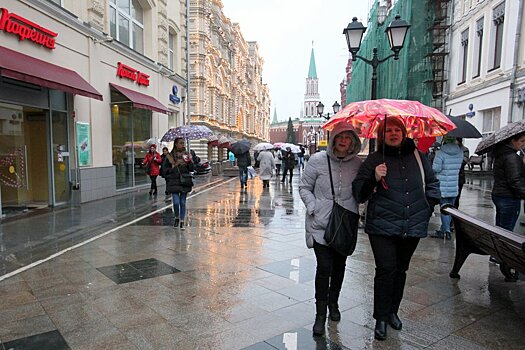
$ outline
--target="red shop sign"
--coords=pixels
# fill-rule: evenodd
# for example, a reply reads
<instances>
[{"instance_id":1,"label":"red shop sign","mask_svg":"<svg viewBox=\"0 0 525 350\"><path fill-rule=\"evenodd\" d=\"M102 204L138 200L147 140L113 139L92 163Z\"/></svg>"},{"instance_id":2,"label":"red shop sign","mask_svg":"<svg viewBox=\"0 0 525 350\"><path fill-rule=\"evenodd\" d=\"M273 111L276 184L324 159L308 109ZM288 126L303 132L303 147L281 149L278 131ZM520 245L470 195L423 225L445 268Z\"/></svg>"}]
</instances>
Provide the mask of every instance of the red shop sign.
<instances>
[{"instance_id":1,"label":"red shop sign","mask_svg":"<svg viewBox=\"0 0 525 350\"><path fill-rule=\"evenodd\" d=\"M150 83L149 78L150 76L133 68L126 65L120 62L118 62L117 76L134 81L139 85L149 86Z\"/></svg>"},{"instance_id":2,"label":"red shop sign","mask_svg":"<svg viewBox=\"0 0 525 350\"><path fill-rule=\"evenodd\" d=\"M27 39L35 43L50 49L55 49L55 39L58 34L14 13L9 13L7 9L3 8L0 8L1 13L0 22L0 31L4 31L18 36L20 41Z\"/></svg>"}]
</instances>

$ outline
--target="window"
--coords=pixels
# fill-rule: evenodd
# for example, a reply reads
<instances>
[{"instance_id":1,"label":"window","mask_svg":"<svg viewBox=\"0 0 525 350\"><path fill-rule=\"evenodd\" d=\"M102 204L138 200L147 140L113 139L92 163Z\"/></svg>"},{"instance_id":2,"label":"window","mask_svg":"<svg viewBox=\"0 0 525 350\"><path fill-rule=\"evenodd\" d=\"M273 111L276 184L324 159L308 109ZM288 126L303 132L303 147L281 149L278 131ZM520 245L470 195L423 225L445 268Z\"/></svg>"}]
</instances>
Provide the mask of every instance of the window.
<instances>
[{"instance_id":1,"label":"window","mask_svg":"<svg viewBox=\"0 0 525 350\"><path fill-rule=\"evenodd\" d=\"M496 107L498 108L489 109L482 112L483 114L483 122L482 133L485 134L490 134L500 129L501 109L501 107Z\"/></svg>"},{"instance_id":2,"label":"window","mask_svg":"<svg viewBox=\"0 0 525 350\"><path fill-rule=\"evenodd\" d=\"M462 48L461 52L462 58L460 68L460 84L464 83L466 80L467 72L468 44L468 37L469 33L468 29L461 33L461 44Z\"/></svg>"},{"instance_id":3,"label":"window","mask_svg":"<svg viewBox=\"0 0 525 350\"><path fill-rule=\"evenodd\" d=\"M175 64L174 63L174 44L175 36L170 30L168 37L168 66L173 72Z\"/></svg>"},{"instance_id":4,"label":"window","mask_svg":"<svg viewBox=\"0 0 525 350\"><path fill-rule=\"evenodd\" d=\"M473 73L473 78L479 77L481 70L481 64L483 41L483 34L484 18L480 18L476 23L476 39L474 43L474 50Z\"/></svg>"},{"instance_id":5,"label":"window","mask_svg":"<svg viewBox=\"0 0 525 350\"><path fill-rule=\"evenodd\" d=\"M490 70L496 69L500 67L501 61L502 52L503 34L503 27L505 12L505 2L503 2L495 7L493 11L493 29L492 38L493 46L492 58L493 56L492 65Z\"/></svg>"},{"instance_id":6,"label":"window","mask_svg":"<svg viewBox=\"0 0 525 350\"><path fill-rule=\"evenodd\" d=\"M139 52L143 54L144 48L144 39L143 10L138 1L139 0L110 0L110 33L113 38Z\"/></svg>"}]
</instances>

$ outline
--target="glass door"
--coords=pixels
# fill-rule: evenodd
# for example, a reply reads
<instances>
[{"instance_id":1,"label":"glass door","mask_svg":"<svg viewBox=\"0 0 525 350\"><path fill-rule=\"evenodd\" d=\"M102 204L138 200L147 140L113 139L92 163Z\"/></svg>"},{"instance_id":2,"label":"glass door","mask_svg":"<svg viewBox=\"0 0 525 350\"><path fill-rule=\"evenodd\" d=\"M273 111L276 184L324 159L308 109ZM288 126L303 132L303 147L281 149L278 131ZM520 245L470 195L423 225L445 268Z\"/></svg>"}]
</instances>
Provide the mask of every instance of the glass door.
<instances>
[{"instance_id":1,"label":"glass door","mask_svg":"<svg viewBox=\"0 0 525 350\"><path fill-rule=\"evenodd\" d=\"M68 120L66 112L52 111L51 114L52 155L53 187L52 206L70 201L70 189L69 182L70 176L69 171L70 167L69 164L70 160L69 151L68 128Z\"/></svg>"}]
</instances>

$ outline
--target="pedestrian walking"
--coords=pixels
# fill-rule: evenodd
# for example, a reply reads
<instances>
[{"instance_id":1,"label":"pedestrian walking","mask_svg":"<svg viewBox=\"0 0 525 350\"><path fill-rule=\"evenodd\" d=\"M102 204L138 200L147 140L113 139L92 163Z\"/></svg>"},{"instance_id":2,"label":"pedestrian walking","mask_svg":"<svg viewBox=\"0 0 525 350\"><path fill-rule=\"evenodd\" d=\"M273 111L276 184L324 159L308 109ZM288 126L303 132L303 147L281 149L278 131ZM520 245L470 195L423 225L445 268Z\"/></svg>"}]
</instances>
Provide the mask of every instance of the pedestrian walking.
<instances>
[{"instance_id":1,"label":"pedestrian walking","mask_svg":"<svg viewBox=\"0 0 525 350\"><path fill-rule=\"evenodd\" d=\"M302 146L300 146L300 151L297 155L298 159L298 167L300 171L303 171L305 166L305 148Z\"/></svg>"},{"instance_id":2,"label":"pedestrian walking","mask_svg":"<svg viewBox=\"0 0 525 350\"><path fill-rule=\"evenodd\" d=\"M168 159L167 156L169 152L168 148L166 147L162 147L161 162L160 171L159 175L165 179L166 184L165 195L169 195L169 193L167 190L167 183L166 174L167 170L171 168L171 164Z\"/></svg>"},{"instance_id":3,"label":"pedestrian walking","mask_svg":"<svg viewBox=\"0 0 525 350\"><path fill-rule=\"evenodd\" d=\"M461 138L457 138L457 143L460 148L463 152L463 160L460 169L458 183L458 194L455 201L454 206L457 210L459 207L459 202L461 195L462 190L464 185L466 181L465 171L465 167L468 163L468 162L470 155L469 149L463 144L463 139Z\"/></svg>"},{"instance_id":4,"label":"pedestrian walking","mask_svg":"<svg viewBox=\"0 0 525 350\"><path fill-rule=\"evenodd\" d=\"M185 230L186 204L187 194L192 191L193 184L191 177L191 173L194 169L194 167L191 156L185 149L184 138L176 138L174 141L174 147L167 157L172 167L166 171L167 186L167 190L172 196L172 200L174 216L174 227L179 227Z\"/></svg>"},{"instance_id":5,"label":"pedestrian walking","mask_svg":"<svg viewBox=\"0 0 525 350\"><path fill-rule=\"evenodd\" d=\"M231 166L233 167L235 164L235 156L233 152L229 151L228 152L228 158Z\"/></svg>"},{"instance_id":6,"label":"pedestrian walking","mask_svg":"<svg viewBox=\"0 0 525 350\"><path fill-rule=\"evenodd\" d=\"M525 173L524 164L518 152L525 147L525 131L495 145L493 153L494 157L493 175L494 179L494 183L492 191L492 200L496 208L496 225L510 231L513 231L521 210L521 202L525 197Z\"/></svg>"},{"instance_id":7,"label":"pedestrian walking","mask_svg":"<svg viewBox=\"0 0 525 350\"><path fill-rule=\"evenodd\" d=\"M445 136L443 145L440 150L436 153L434 160L432 164L432 168L439 182L440 193L441 193L440 205L454 205L459 189L459 174L463 159L463 152L456 142L456 138ZM441 227L430 237L451 239L451 224L452 220L451 216L441 213Z\"/></svg>"},{"instance_id":8,"label":"pedestrian walking","mask_svg":"<svg viewBox=\"0 0 525 350\"><path fill-rule=\"evenodd\" d=\"M263 188L269 188L269 182L273 174L273 169L274 171L275 165L274 158L272 154L269 150L264 150L259 153L258 159L260 170L259 175L263 182Z\"/></svg>"},{"instance_id":9,"label":"pedestrian walking","mask_svg":"<svg viewBox=\"0 0 525 350\"><path fill-rule=\"evenodd\" d=\"M251 164L251 157L249 151L248 151L236 156L237 160L237 165L239 169L239 177L241 186L241 190L245 189L247 185L248 175L248 168Z\"/></svg>"},{"instance_id":10,"label":"pedestrian walking","mask_svg":"<svg viewBox=\"0 0 525 350\"><path fill-rule=\"evenodd\" d=\"M295 166L295 156L292 152L290 147L287 147L285 152L283 153L282 154L282 160L284 167L282 179L282 181L280 182L284 183L286 178L287 172L289 175L289 182L291 185L293 176L293 170Z\"/></svg>"},{"instance_id":11,"label":"pedestrian walking","mask_svg":"<svg viewBox=\"0 0 525 350\"><path fill-rule=\"evenodd\" d=\"M159 174L160 169L160 165L162 162L160 155L156 150L156 145L152 144L150 147L148 152L142 162L142 165L146 170L147 175L150 177L151 183L150 188L149 195L157 195L157 185L156 180Z\"/></svg>"},{"instance_id":12,"label":"pedestrian walking","mask_svg":"<svg viewBox=\"0 0 525 350\"><path fill-rule=\"evenodd\" d=\"M357 155L361 147L361 143L351 124L339 124L330 134L330 138L326 152L319 152L311 156L300 181L299 192L307 210L305 221L306 237L306 244L308 248L314 248L317 264L315 279L316 316L313 328L313 334L317 336L324 334L328 308L331 321L339 321L341 317L338 302L344 276L347 256L342 255L328 245L324 239L324 233L329 221L334 199L343 207L358 214L358 205L352 193L352 182L357 174L362 161ZM332 179L336 198L332 198L332 190L327 155L330 159Z\"/></svg>"},{"instance_id":13,"label":"pedestrian walking","mask_svg":"<svg viewBox=\"0 0 525 350\"><path fill-rule=\"evenodd\" d=\"M398 311L403 295L407 271L413 254L421 238L426 237L430 218L434 205L439 203L440 195L439 184L426 157L416 149L414 142L406 136L406 129L402 120L395 117L389 117L384 121L380 124L378 132L378 151L369 155L362 165L357 176L352 185L354 195L359 203L368 202L365 229L370 241L376 266L374 281L374 309L373 316L376 320L374 335L376 340L385 340L387 336L387 324L400 331L402 323L398 316Z\"/></svg>"},{"instance_id":14,"label":"pedestrian walking","mask_svg":"<svg viewBox=\"0 0 525 350\"><path fill-rule=\"evenodd\" d=\"M276 169L276 174L278 180L280 177L280 173L282 161L282 153L280 149L276 149L274 153L274 161Z\"/></svg>"}]
</instances>

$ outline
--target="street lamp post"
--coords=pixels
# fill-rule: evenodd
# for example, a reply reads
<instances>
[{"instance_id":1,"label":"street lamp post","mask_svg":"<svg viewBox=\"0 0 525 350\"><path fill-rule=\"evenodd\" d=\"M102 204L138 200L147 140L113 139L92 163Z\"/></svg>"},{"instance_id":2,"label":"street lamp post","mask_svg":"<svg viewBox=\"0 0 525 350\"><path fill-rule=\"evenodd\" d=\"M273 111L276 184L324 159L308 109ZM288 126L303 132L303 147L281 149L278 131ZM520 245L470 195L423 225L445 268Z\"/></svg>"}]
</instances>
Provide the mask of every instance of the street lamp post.
<instances>
[{"instance_id":1,"label":"street lamp post","mask_svg":"<svg viewBox=\"0 0 525 350\"><path fill-rule=\"evenodd\" d=\"M324 109L324 105L321 103L323 102L319 102L317 106L316 106L319 117L325 118L327 122L330 118L330 112L326 113L326 115L323 115ZM341 106L336 100L332 106L334 115L338 113L340 110ZM329 139L329 133L327 130L327 139Z\"/></svg>"},{"instance_id":2,"label":"street lamp post","mask_svg":"<svg viewBox=\"0 0 525 350\"><path fill-rule=\"evenodd\" d=\"M367 28L354 17L351 22L343 31L343 33L346 37L348 48L352 56L352 60L355 61L359 58L368 65L372 66L371 95L371 100L377 99L377 67L382 63L393 57L395 61L399 59L399 51L403 48L407 32L410 26L406 21L402 20L400 16L396 14L394 21L392 21L385 31L389 41L390 48L394 53L382 59L378 59L377 47L373 47L373 56L371 60L358 55L357 54L360 48L362 37ZM375 139L371 139L369 146L369 153L373 152L375 148Z\"/></svg>"}]
</instances>

